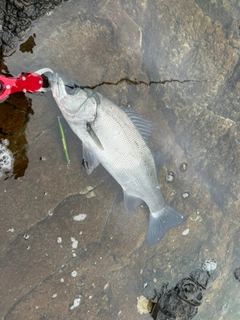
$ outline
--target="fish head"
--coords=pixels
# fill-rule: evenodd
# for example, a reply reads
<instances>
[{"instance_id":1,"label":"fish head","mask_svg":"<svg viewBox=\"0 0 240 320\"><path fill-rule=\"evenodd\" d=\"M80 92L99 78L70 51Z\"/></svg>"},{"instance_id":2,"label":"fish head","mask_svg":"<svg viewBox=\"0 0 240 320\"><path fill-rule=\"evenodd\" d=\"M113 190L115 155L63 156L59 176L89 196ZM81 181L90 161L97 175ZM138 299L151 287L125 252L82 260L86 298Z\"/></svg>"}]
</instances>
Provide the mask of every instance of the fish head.
<instances>
[{"instance_id":1,"label":"fish head","mask_svg":"<svg viewBox=\"0 0 240 320\"><path fill-rule=\"evenodd\" d=\"M53 72L48 78L48 79L53 96L61 111L65 118L69 120L73 117L75 117L80 110L82 106L88 98L86 93L82 89L82 87L66 77L57 73Z\"/></svg>"}]
</instances>

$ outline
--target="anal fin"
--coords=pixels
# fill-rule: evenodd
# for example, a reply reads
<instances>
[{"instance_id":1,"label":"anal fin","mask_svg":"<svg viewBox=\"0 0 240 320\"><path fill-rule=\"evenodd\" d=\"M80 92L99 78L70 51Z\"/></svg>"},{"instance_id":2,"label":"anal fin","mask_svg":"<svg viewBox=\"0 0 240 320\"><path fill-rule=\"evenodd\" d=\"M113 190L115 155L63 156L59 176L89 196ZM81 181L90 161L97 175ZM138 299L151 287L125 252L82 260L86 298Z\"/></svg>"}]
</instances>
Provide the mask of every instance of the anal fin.
<instances>
[{"instance_id":1,"label":"anal fin","mask_svg":"<svg viewBox=\"0 0 240 320\"><path fill-rule=\"evenodd\" d=\"M129 213L133 212L143 201L142 199L132 196L128 194L124 191L124 200L125 206L128 212Z\"/></svg>"}]
</instances>

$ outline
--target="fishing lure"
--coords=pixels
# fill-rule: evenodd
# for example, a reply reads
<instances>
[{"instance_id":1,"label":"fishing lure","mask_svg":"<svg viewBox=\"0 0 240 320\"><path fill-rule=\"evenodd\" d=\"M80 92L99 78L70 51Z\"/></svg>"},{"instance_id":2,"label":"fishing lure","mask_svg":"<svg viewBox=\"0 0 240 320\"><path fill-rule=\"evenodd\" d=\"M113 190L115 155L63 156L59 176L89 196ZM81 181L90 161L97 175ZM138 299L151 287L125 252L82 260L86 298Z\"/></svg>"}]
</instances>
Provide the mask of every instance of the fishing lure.
<instances>
[{"instance_id":1,"label":"fishing lure","mask_svg":"<svg viewBox=\"0 0 240 320\"><path fill-rule=\"evenodd\" d=\"M58 122L61 136L62 140L63 147L67 163L68 166L70 164L70 160L69 156L68 151L66 140L63 128L62 126L60 117L58 117Z\"/></svg>"}]
</instances>

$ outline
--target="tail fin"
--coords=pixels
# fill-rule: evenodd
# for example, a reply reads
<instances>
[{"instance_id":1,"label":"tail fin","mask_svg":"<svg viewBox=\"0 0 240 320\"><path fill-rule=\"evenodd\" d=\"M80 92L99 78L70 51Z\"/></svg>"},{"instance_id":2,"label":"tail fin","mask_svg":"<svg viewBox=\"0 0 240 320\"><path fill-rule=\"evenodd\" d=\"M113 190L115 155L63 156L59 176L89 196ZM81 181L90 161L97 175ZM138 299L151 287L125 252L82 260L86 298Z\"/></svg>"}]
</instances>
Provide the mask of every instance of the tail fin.
<instances>
[{"instance_id":1,"label":"tail fin","mask_svg":"<svg viewBox=\"0 0 240 320\"><path fill-rule=\"evenodd\" d=\"M159 211L159 216L155 217L150 213L149 217L149 221L147 237L147 244L150 246L156 243L161 240L161 239L164 235L169 229L181 224L185 221L185 218L179 213L170 206L168 205L167 205Z\"/></svg>"}]
</instances>

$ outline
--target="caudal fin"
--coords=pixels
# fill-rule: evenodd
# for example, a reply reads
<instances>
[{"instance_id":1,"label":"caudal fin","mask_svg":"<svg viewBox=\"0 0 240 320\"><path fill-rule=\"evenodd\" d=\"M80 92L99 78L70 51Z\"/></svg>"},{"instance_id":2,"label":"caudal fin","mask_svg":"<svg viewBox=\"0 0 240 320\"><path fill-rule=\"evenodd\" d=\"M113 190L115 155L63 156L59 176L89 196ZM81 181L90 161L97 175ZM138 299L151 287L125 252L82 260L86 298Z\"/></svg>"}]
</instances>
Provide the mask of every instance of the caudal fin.
<instances>
[{"instance_id":1,"label":"caudal fin","mask_svg":"<svg viewBox=\"0 0 240 320\"><path fill-rule=\"evenodd\" d=\"M185 218L179 213L170 206L167 205L159 211L159 216L155 218L150 212L149 219L149 221L147 237L147 244L150 246L158 242L164 235L169 229L181 224L185 221Z\"/></svg>"}]
</instances>

